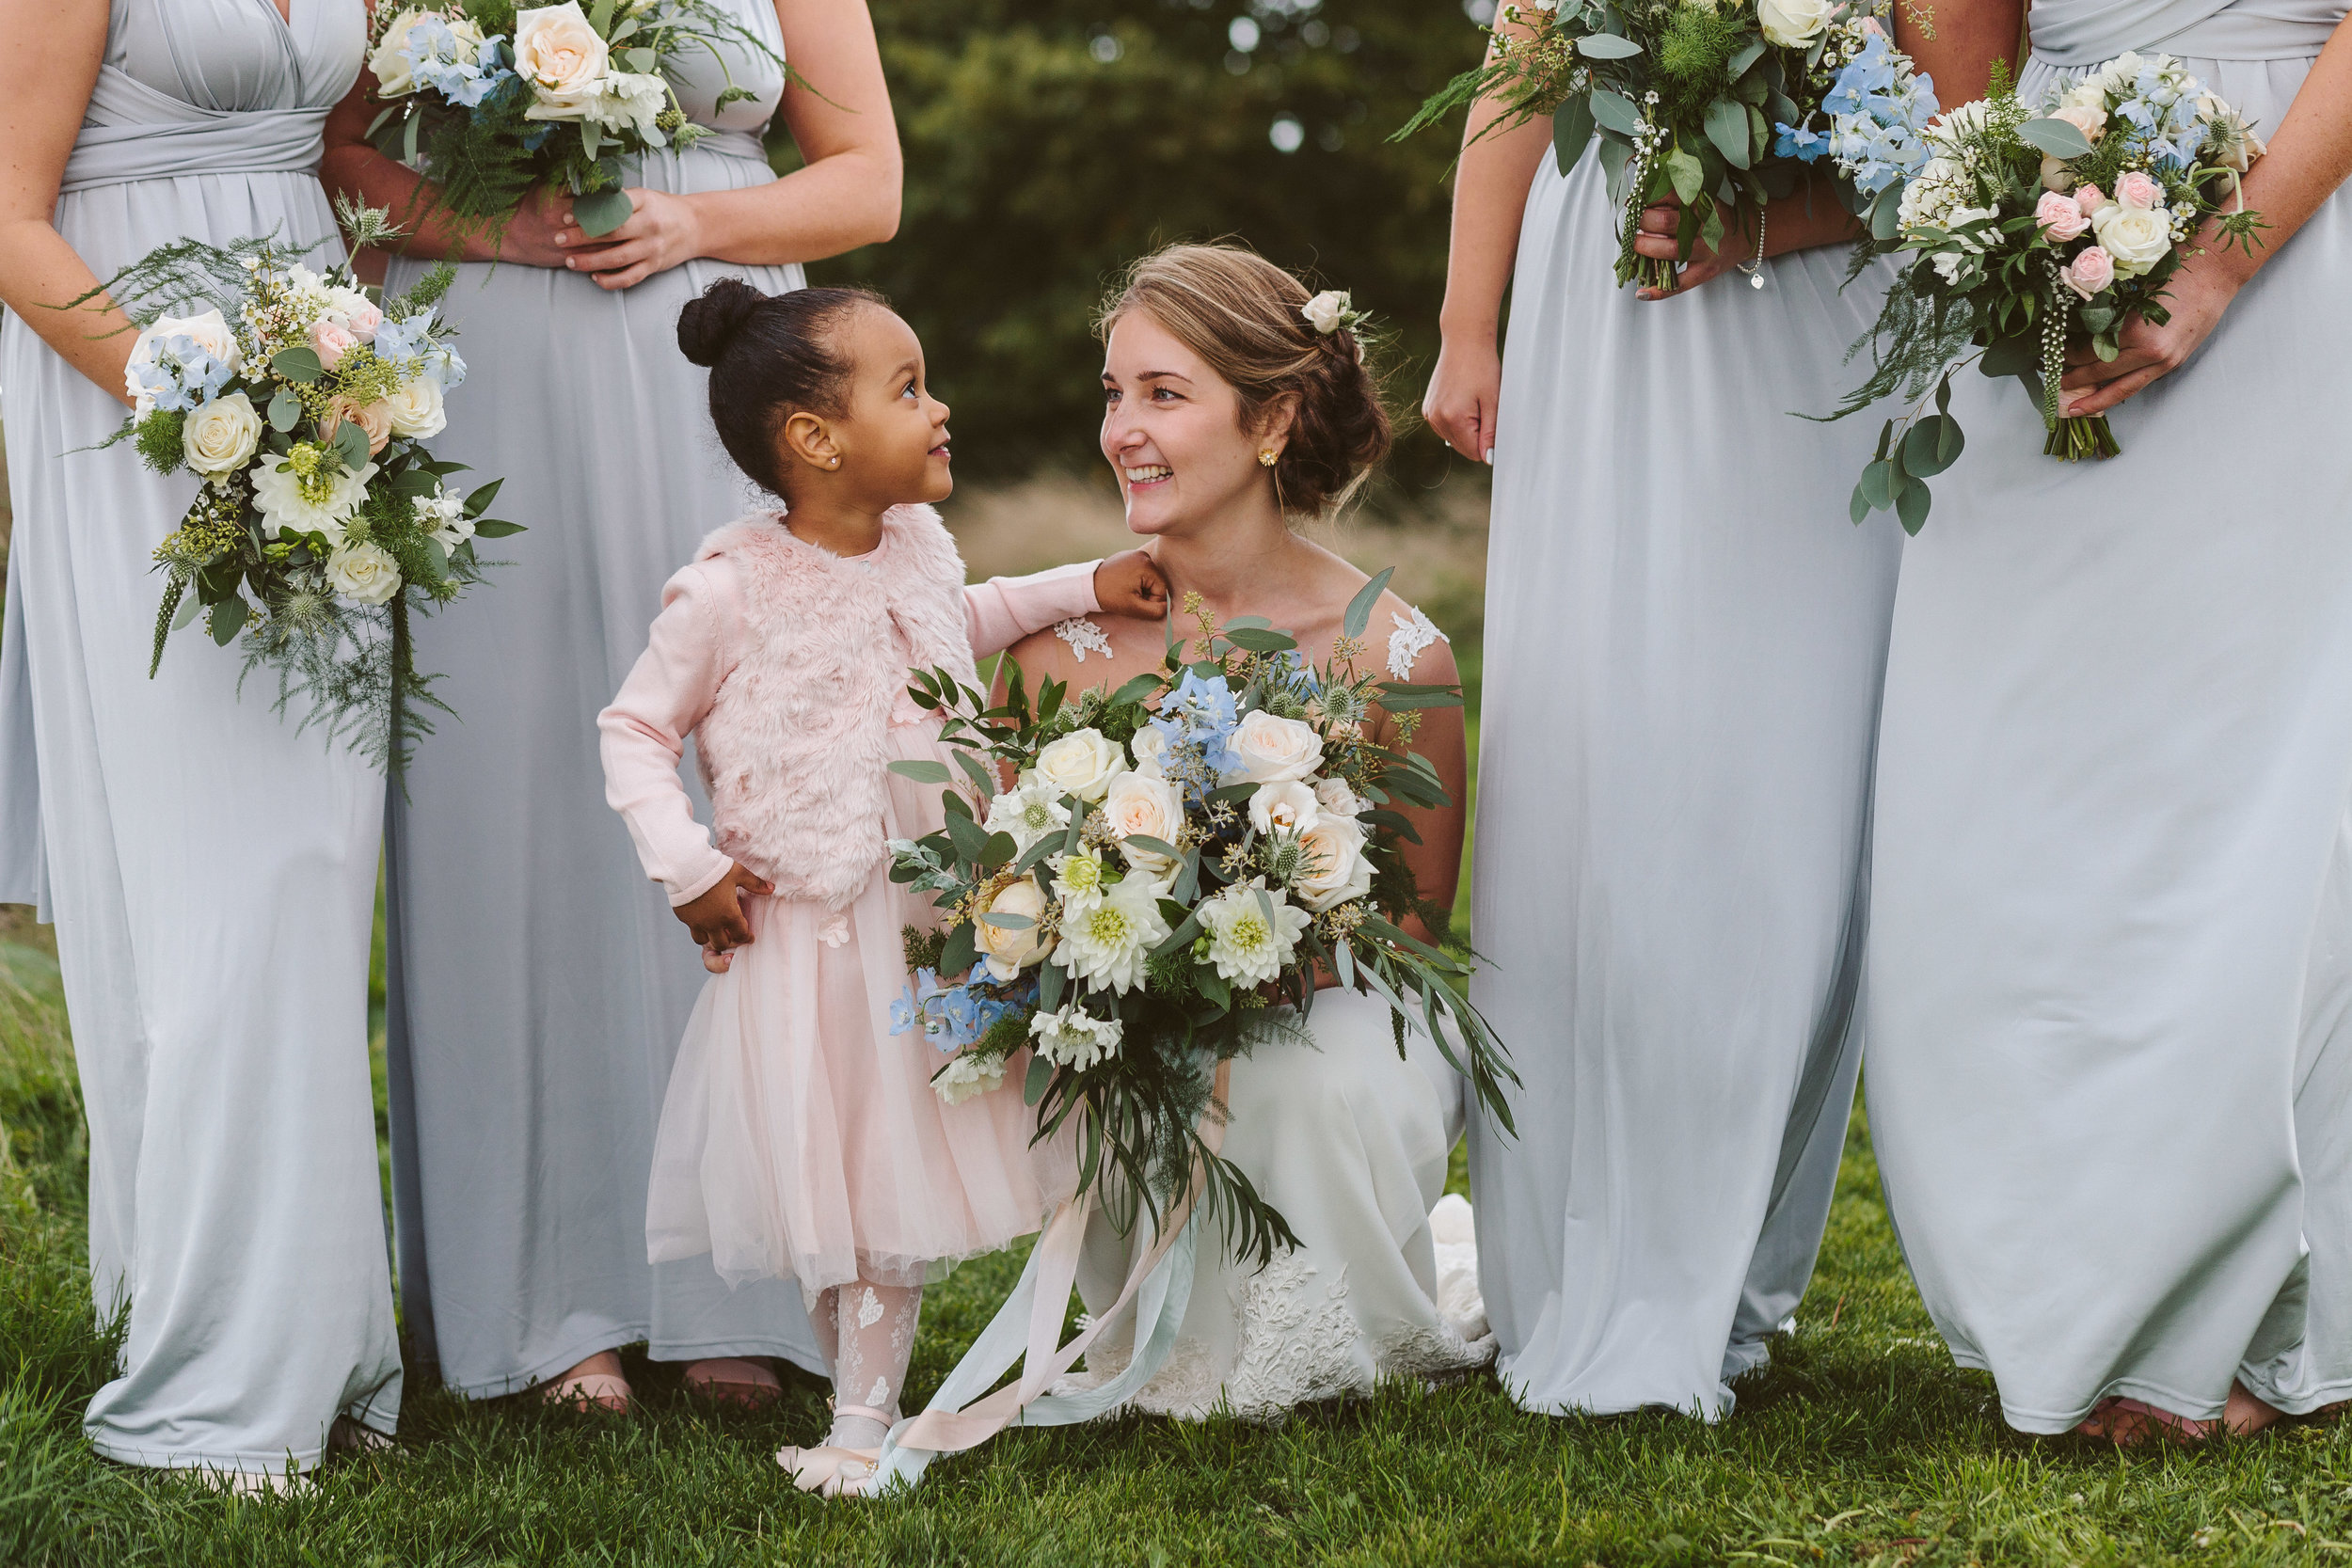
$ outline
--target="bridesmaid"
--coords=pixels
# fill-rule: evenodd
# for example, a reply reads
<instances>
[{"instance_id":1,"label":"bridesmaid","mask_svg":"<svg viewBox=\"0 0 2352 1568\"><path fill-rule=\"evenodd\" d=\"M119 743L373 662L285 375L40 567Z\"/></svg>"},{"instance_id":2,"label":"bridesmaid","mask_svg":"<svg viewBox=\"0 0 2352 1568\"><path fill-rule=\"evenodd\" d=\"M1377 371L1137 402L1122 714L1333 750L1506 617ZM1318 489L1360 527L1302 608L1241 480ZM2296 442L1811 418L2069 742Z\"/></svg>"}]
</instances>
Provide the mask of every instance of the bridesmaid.
<instances>
[{"instance_id":1,"label":"bridesmaid","mask_svg":"<svg viewBox=\"0 0 2352 1568\"><path fill-rule=\"evenodd\" d=\"M1925 1301L1958 1361L1994 1373L2007 1421L2024 1432L2201 1435L2217 1420L2241 1433L2352 1398L2352 454L2333 428L2352 398L2352 320L2341 304L2352 250L2352 40L2344 0L2039 0L2021 94L2028 102L2127 50L2173 55L2271 138L2243 194L2269 223L2251 258L2204 243L2169 287L2169 325L2130 325L2113 364L2082 363L2065 378L2075 413L2111 412L2123 457L2072 466L2043 457L2036 413L2013 385L1967 376L1955 403L1972 436L1905 567L1890 657L1877 800L1878 911L1868 963L1871 1118L1891 1208Z\"/></svg>"},{"instance_id":2,"label":"bridesmaid","mask_svg":"<svg viewBox=\"0 0 2352 1568\"><path fill-rule=\"evenodd\" d=\"M1492 962L1474 990L1524 1077L1516 1140L1473 1118L1470 1143L1483 1284L1507 1387L1531 1411L1611 1413L1656 1404L1718 1418L1804 1294L1825 1224L1858 1068L1851 1020L1866 911L1867 798L1899 536L1884 516L1850 524L1846 495L1869 444L1859 424L1803 425L1782 411L1832 407L1850 377L1841 356L1876 316L1875 288L1842 288L1849 221L1827 191L1776 202L1684 270L1677 294L1637 301L1611 286L1618 218L1597 148L1563 178L1543 120L1466 145L1457 188L1441 355L1425 402L1429 422L1463 455L1495 464L1473 929ZM1904 41L1941 84L1956 40L1983 20L1939 16L1943 42ZM1650 208L1640 252L1670 258L1676 212ZM1504 283L1514 283L1509 356L1497 357ZM1734 262L1761 284L1709 282ZM1472 137L1498 114L1491 103L1472 112Z\"/></svg>"},{"instance_id":3,"label":"bridesmaid","mask_svg":"<svg viewBox=\"0 0 2352 1568\"><path fill-rule=\"evenodd\" d=\"M436 440L436 451L511 478L501 514L526 524L495 593L437 618L419 633L420 660L451 675L443 691L465 721L443 723L392 805L390 830L390 1050L396 1210L406 1322L451 1387L478 1398L552 1380L552 1392L623 1408L629 1397L613 1347L646 1340L656 1359L687 1361L689 1384L733 1398L765 1399L777 1383L756 1355L821 1365L795 1290L773 1280L728 1291L706 1259L648 1265L644 1218L653 1135L672 1057L705 975L604 803L595 716L629 671L667 576L710 529L744 512L745 495L708 431L705 380L675 347L679 309L719 276L739 277L770 293L803 286L800 262L889 238L899 212L900 158L871 24L863 0L717 0L816 89L787 85L774 59L739 46L689 56L675 83L690 116L720 132L684 152L649 156L629 179L635 215L601 243L585 239L562 198L534 201L499 236L472 239L446 306L472 371L465 421ZM327 183L407 212L419 181L369 146L365 79L329 122ZM389 272L396 289L450 251L450 234L429 218ZM765 162L761 135L780 112L808 166L779 181ZM717 106L729 79L755 96Z\"/></svg>"},{"instance_id":4,"label":"bridesmaid","mask_svg":"<svg viewBox=\"0 0 2352 1568\"><path fill-rule=\"evenodd\" d=\"M114 308L56 309L151 249L185 236L216 242L277 232L341 258L333 217L316 179L324 118L358 71L365 40L360 0L6 0L0 7L0 355L15 532L0 661L0 899L40 903L55 921L89 1131L89 1263L101 1318L129 1305L123 1360L88 1405L83 1424L98 1452L125 1464L218 1471L246 1490L279 1485L336 1444L383 1440L396 1426L401 1383L373 1126L365 994L384 779L358 759L237 691L242 659L199 639L177 640L151 682L147 649L158 592L151 553L193 499L189 481L150 474L128 446L90 451L122 422L131 326Z\"/></svg>"}]
</instances>

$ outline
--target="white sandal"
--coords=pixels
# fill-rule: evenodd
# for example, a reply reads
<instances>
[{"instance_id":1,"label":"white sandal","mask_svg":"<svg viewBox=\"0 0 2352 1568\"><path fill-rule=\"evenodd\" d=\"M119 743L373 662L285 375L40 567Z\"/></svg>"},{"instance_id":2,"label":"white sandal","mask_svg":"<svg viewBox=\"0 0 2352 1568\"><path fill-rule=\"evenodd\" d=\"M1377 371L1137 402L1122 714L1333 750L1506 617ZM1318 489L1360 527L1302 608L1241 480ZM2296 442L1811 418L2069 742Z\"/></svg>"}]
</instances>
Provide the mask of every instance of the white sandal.
<instances>
[{"instance_id":1,"label":"white sandal","mask_svg":"<svg viewBox=\"0 0 2352 1568\"><path fill-rule=\"evenodd\" d=\"M880 1464L881 1449L850 1449L827 1445L803 1449L791 1446L778 1450L776 1457L779 1465L789 1473L800 1491L816 1493L827 1498L872 1497L868 1487ZM834 1405L834 1416L862 1417L881 1422L887 1429L898 1419L895 1414L861 1405Z\"/></svg>"}]
</instances>

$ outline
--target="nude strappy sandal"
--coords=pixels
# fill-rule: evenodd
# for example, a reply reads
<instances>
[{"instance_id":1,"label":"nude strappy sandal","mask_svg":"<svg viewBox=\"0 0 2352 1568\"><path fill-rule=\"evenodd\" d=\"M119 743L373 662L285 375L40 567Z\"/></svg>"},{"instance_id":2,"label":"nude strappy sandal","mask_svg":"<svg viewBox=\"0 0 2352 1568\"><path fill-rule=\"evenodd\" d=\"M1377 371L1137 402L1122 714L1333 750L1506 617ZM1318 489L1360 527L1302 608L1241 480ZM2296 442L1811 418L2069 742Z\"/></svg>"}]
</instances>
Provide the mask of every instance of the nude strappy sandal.
<instances>
[{"instance_id":1,"label":"nude strappy sandal","mask_svg":"<svg viewBox=\"0 0 2352 1568\"><path fill-rule=\"evenodd\" d=\"M749 1359L728 1357L701 1360L689 1366L682 1381L691 1391L723 1402L753 1407L764 1406L774 1402L783 1392L780 1381L771 1370Z\"/></svg>"},{"instance_id":2,"label":"nude strappy sandal","mask_svg":"<svg viewBox=\"0 0 2352 1568\"><path fill-rule=\"evenodd\" d=\"M879 1465L881 1449L819 1446L807 1449L789 1447L779 1449L776 1456L779 1465L789 1473L800 1491L816 1493L827 1498L871 1497L869 1486ZM867 1406L834 1405L834 1416L860 1417L879 1421L886 1428L896 1424L898 1416Z\"/></svg>"}]
</instances>

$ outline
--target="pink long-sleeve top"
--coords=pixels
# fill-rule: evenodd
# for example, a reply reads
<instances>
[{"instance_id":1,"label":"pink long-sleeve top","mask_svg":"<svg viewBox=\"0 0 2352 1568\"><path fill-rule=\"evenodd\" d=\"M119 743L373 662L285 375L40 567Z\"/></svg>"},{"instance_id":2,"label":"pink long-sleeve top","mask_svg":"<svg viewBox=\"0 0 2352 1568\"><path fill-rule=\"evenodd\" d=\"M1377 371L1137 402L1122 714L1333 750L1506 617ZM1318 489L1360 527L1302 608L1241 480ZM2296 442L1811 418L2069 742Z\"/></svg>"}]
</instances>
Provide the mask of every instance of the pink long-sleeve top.
<instances>
[{"instance_id":1,"label":"pink long-sleeve top","mask_svg":"<svg viewBox=\"0 0 2352 1568\"><path fill-rule=\"evenodd\" d=\"M686 738L700 724L739 659L750 634L734 574L700 561L683 567L666 583L648 643L612 702L597 718L609 804L624 817L649 879L664 884L673 908L692 901L717 883L734 863L697 819L678 771ZM965 588L966 629L976 657L985 657L1060 621L1100 611L1092 582L1097 562L1086 562L1020 578L995 578Z\"/></svg>"}]
</instances>

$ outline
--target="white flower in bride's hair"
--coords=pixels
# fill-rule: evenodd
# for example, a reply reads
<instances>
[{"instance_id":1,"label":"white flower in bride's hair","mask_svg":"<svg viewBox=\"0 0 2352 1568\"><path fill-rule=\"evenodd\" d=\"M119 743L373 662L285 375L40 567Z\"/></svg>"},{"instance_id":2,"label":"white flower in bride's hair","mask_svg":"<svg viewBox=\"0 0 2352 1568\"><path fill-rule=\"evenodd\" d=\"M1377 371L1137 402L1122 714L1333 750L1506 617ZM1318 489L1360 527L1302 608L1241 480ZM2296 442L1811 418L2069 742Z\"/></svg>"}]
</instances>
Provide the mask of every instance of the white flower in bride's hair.
<instances>
[{"instance_id":1,"label":"white flower in bride's hair","mask_svg":"<svg viewBox=\"0 0 2352 1568\"><path fill-rule=\"evenodd\" d=\"M1040 939L1047 899L1032 877L1025 875L1005 880L985 899L974 925L975 940L989 978L1002 985L1017 978L1021 971L1043 959L1046 946ZM996 916L1009 923L999 926L988 917Z\"/></svg>"},{"instance_id":2,"label":"white flower in bride's hair","mask_svg":"<svg viewBox=\"0 0 2352 1568\"><path fill-rule=\"evenodd\" d=\"M1254 829L1262 834L1298 834L1313 827L1320 818L1320 803L1315 791L1303 782L1295 780L1260 785L1248 802L1248 817Z\"/></svg>"},{"instance_id":3,"label":"white flower in bride's hair","mask_svg":"<svg viewBox=\"0 0 2352 1568\"><path fill-rule=\"evenodd\" d=\"M1167 939L1170 930L1157 905L1158 885L1146 876L1130 876L1107 891L1093 906L1080 912L1065 910L1060 927L1060 940L1052 959L1080 981L1122 994L1142 984L1145 960L1152 948Z\"/></svg>"},{"instance_id":4,"label":"white flower in bride's hair","mask_svg":"<svg viewBox=\"0 0 2352 1568\"><path fill-rule=\"evenodd\" d=\"M1820 36L1828 24L1834 6L1831 0L1758 0L1757 13L1761 31L1766 40L1777 47L1793 48L1804 46Z\"/></svg>"},{"instance_id":5,"label":"white flower in bride's hair","mask_svg":"<svg viewBox=\"0 0 2352 1568\"><path fill-rule=\"evenodd\" d=\"M1299 938L1312 921L1308 912L1291 904L1283 892L1266 890L1261 879L1234 885L1202 902L1195 911L1209 942L1207 958L1221 977L1233 984L1259 985L1273 981L1292 958Z\"/></svg>"},{"instance_id":6,"label":"white flower in bride's hair","mask_svg":"<svg viewBox=\"0 0 2352 1568\"><path fill-rule=\"evenodd\" d=\"M244 466L258 449L262 421L245 392L229 392L204 404L186 419L183 431L184 459L191 469L209 478L228 474Z\"/></svg>"},{"instance_id":7,"label":"white flower in bride's hair","mask_svg":"<svg viewBox=\"0 0 2352 1568\"><path fill-rule=\"evenodd\" d=\"M389 552L370 543L337 549L330 554L326 569L328 581L337 593L359 604L379 605L389 601L401 588L401 578L396 561Z\"/></svg>"},{"instance_id":8,"label":"white flower in bride's hair","mask_svg":"<svg viewBox=\"0 0 2352 1568\"><path fill-rule=\"evenodd\" d=\"M1060 794L1072 795L1090 805L1102 801L1111 778L1121 769L1123 760L1119 746L1091 727L1078 729L1049 743L1038 752L1034 773Z\"/></svg>"},{"instance_id":9,"label":"white flower in bride's hair","mask_svg":"<svg viewBox=\"0 0 2352 1568\"><path fill-rule=\"evenodd\" d=\"M931 1079L935 1092L944 1102L952 1105L959 1104L979 1094L993 1091L1002 1085L1005 1072L1003 1056L979 1057L966 1051L956 1055Z\"/></svg>"},{"instance_id":10,"label":"white flower in bride's hair","mask_svg":"<svg viewBox=\"0 0 2352 1568\"><path fill-rule=\"evenodd\" d=\"M1116 1053L1123 1038L1123 1023L1118 1019L1102 1020L1094 1018L1073 1004L1057 1012L1040 1011L1032 1016L1030 1026L1036 1055L1056 1065L1081 1071Z\"/></svg>"},{"instance_id":11,"label":"white flower in bride's hair","mask_svg":"<svg viewBox=\"0 0 2352 1568\"><path fill-rule=\"evenodd\" d=\"M1022 773L1015 787L997 796L992 802L983 826L989 833L1005 832L1013 839L1016 856L1025 852L1038 841L1069 826L1070 810L1060 802L1063 792L1034 770Z\"/></svg>"},{"instance_id":12,"label":"white flower in bride's hair","mask_svg":"<svg viewBox=\"0 0 2352 1568\"><path fill-rule=\"evenodd\" d=\"M1301 308L1301 314L1319 334L1329 335L1341 329L1352 313L1352 296L1347 291L1326 291L1315 295Z\"/></svg>"}]
</instances>

